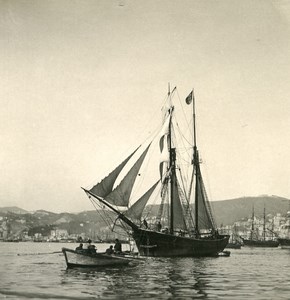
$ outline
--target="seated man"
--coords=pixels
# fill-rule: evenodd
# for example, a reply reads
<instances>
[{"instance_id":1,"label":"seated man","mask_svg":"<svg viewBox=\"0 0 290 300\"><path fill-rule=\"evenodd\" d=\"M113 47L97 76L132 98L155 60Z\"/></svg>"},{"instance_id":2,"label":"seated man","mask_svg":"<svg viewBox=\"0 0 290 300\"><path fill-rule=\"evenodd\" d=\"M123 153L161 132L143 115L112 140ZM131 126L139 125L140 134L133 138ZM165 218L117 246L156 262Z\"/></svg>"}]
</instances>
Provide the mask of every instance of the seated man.
<instances>
[{"instance_id":1,"label":"seated man","mask_svg":"<svg viewBox=\"0 0 290 300\"><path fill-rule=\"evenodd\" d=\"M91 246L91 242L92 242L89 238L86 242L85 247L84 245L84 249L89 249Z\"/></svg>"},{"instance_id":2,"label":"seated man","mask_svg":"<svg viewBox=\"0 0 290 300\"><path fill-rule=\"evenodd\" d=\"M77 246L75 250L78 251L83 250L83 245L81 242L80 245L78 247Z\"/></svg>"},{"instance_id":3,"label":"seated man","mask_svg":"<svg viewBox=\"0 0 290 300\"><path fill-rule=\"evenodd\" d=\"M106 250L106 254L109 254L110 255L114 253L113 246L112 245L107 249Z\"/></svg>"},{"instance_id":4,"label":"seated man","mask_svg":"<svg viewBox=\"0 0 290 300\"><path fill-rule=\"evenodd\" d=\"M95 245L92 245L91 242L93 242L89 239L86 243L85 248L86 252L92 254L96 253Z\"/></svg>"},{"instance_id":5,"label":"seated man","mask_svg":"<svg viewBox=\"0 0 290 300\"><path fill-rule=\"evenodd\" d=\"M90 245L88 246L88 250L91 254L95 254L97 250L95 246L96 245Z\"/></svg>"}]
</instances>

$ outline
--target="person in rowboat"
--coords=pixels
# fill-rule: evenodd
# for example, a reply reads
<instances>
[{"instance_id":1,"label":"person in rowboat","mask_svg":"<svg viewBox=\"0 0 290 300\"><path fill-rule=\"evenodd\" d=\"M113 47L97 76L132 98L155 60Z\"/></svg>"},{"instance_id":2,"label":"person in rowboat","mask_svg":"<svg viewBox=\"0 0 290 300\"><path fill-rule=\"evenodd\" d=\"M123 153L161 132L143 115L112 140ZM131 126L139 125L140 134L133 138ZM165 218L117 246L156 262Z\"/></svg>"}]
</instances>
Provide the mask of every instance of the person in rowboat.
<instances>
[{"instance_id":1,"label":"person in rowboat","mask_svg":"<svg viewBox=\"0 0 290 300\"><path fill-rule=\"evenodd\" d=\"M96 253L96 249L94 244L93 246L91 243L92 242L91 239L89 239L86 244L84 250L85 248L86 252L93 254Z\"/></svg>"},{"instance_id":2,"label":"person in rowboat","mask_svg":"<svg viewBox=\"0 0 290 300\"><path fill-rule=\"evenodd\" d=\"M77 246L75 250L78 251L84 250L83 249L83 245L81 242L80 245L78 247Z\"/></svg>"},{"instance_id":3,"label":"person in rowboat","mask_svg":"<svg viewBox=\"0 0 290 300\"><path fill-rule=\"evenodd\" d=\"M122 246L121 242L117 239L115 240L114 251L116 253L122 253Z\"/></svg>"},{"instance_id":4,"label":"person in rowboat","mask_svg":"<svg viewBox=\"0 0 290 300\"><path fill-rule=\"evenodd\" d=\"M85 247L84 245L84 249L86 249L86 250L90 248L92 240L91 242L91 239L88 239L86 242Z\"/></svg>"},{"instance_id":5,"label":"person in rowboat","mask_svg":"<svg viewBox=\"0 0 290 300\"><path fill-rule=\"evenodd\" d=\"M90 245L88 249L91 254L95 254L97 251L97 247L96 249L95 245Z\"/></svg>"},{"instance_id":6,"label":"person in rowboat","mask_svg":"<svg viewBox=\"0 0 290 300\"><path fill-rule=\"evenodd\" d=\"M114 253L113 246L112 245L107 249L106 250L106 254L109 254L110 255Z\"/></svg>"}]
</instances>

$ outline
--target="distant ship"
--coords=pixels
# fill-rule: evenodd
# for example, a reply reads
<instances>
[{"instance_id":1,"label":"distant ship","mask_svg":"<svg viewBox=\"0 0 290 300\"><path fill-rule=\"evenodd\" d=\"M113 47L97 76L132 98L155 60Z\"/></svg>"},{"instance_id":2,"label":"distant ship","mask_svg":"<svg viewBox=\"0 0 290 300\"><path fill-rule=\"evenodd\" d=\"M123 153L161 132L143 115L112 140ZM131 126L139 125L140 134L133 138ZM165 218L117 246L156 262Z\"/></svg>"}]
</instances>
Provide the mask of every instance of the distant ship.
<instances>
[{"instance_id":1,"label":"distant ship","mask_svg":"<svg viewBox=\"0 0 290 300\"><path fill-rule=\"evenodd\" d=\"M236 241L232 242L230 240L226 247L228 249L241 249L242 245L242 244Z\"/></svg>"},{"instance_id":2,"label":"distant ship","mask_svg":"<svg viewBox=\"0 0 290 300\"><path fill-rule=\"evenodd\" d=\"M263 232L262 237L259 237L256 233L255 235L254 216L254 209L253 207L252 219L252 223L251 234L249 239L242 238L243 242L245 246L256 247L277 247L280 245L279 244L278 240L274 239L273 236L270 238L266 239L266 219L265 206L264 208L264 213Z\"/></svg>"},{"instance_id":3,"label":"distant ship","mask_svg":"<svg viewBox=\"0 0 290 300\"><path fill-rule=\"evenodd\" d=\"M236 230L236 226L234 226L234 230L233 231L230 235L230 238L228 243L226 247L226 248L231 249L241 249L242 245L241 239L237 234Z\"/></svg>"},{"instance_id":4,"label":"distant ship","mask_svg":"<svg viewBox=\"0 0 290 300\"><path fill-rule=\"evenodd\" d=\"M216 256L227 246L229 235L219 234L212 212L201 173L200 160L196 142L195 103L193 89L186 98L184 104L192 105L192 110L184 110L178 95L174 100L173 96L177 94L176 87L170 92L170 86L165 103L161 111L163 120L159 129L155 133L133 152L111 172L92 188L84 189L93 204L98 205L105 216L108 209L116 213L116 220L109 221L114 225L118 222L134 239L140 255L145 256L167 257L180 256ZM187 121L186 114L190 116L191 121ZM154 153L158 154L158 158L154 159ZM155 169L149 170L153 163ZM179 100L173 105L175 99ZM116 142L116 151L118 146Z\"/></svg>"},{"instance_id":5,"label":"distant ship","mask_svg":"<svg viewBox=\"0 0 290 300\"><path fill-rule=\"evenodd\" d=\"M286 223L282 226L281 231L281 233L278 239L279 245L280 243L281 248L290 248L290 211L288 211L287 214L287 219Z\"/></svg>"}]
</instances>

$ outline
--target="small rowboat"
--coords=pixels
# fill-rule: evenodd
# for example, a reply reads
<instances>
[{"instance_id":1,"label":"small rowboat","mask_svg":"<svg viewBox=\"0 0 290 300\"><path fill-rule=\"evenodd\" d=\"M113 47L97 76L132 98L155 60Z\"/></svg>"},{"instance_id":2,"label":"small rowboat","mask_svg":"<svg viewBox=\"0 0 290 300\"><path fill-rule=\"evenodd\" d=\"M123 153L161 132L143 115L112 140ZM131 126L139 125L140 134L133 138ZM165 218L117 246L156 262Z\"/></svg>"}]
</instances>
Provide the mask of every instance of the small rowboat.
<instances>
[{"instance_id":1,"label":"small rowboat","mask_svg":"<svg viewBox=\"0 0 290 300\"><path fill-rule=\"evenodd\" d=\"M113 255L115 254L110 255L105 253L90 253L85 250L78 251L66 248L61 248L64 255L67 266L67 268L76 268L80 267L84 268L93 268L107 266L114 266L127 265L134 259L127 256L117 255Z\"/></svg>"},{"instance_id":2,"label":"small rowboat","mask_svg":"<svg viewBox=\"0 0 290 300\"><path fill-rule=\"evenodd\" d=\"M230 251L222 251L218 253L218 256L225 257L229 257L231 253Z\"/></svg>"}]
</instances>

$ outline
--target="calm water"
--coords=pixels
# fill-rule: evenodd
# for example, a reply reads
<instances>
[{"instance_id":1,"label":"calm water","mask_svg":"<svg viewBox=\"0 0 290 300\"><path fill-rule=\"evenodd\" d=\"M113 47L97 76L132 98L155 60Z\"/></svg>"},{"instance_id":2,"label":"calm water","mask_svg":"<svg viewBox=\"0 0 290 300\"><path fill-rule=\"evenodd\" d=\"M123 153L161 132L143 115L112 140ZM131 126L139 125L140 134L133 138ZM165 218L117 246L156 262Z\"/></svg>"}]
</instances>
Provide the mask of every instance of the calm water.
<instances>
[{"instance_id":1,"label":"calm water","mask_svg":"<svg viewBox=\"0 0 290 300\"><path fill-rule=\"evenodd\" d=\"M44 243L0 243L0 299L144 299L148 298L155 299L290 299L290 249L273 249L243 248L239 250L231 250L231 257L205 258L184 258L158 259L150 258L142 263L132 266L109 268L98 270L66 270L63 254L40 254L58 251L63 247L75 248L76 244ZM103 244L97 245L99 251L104 250L109 245Z\"/></svg>"}]
</instances>

